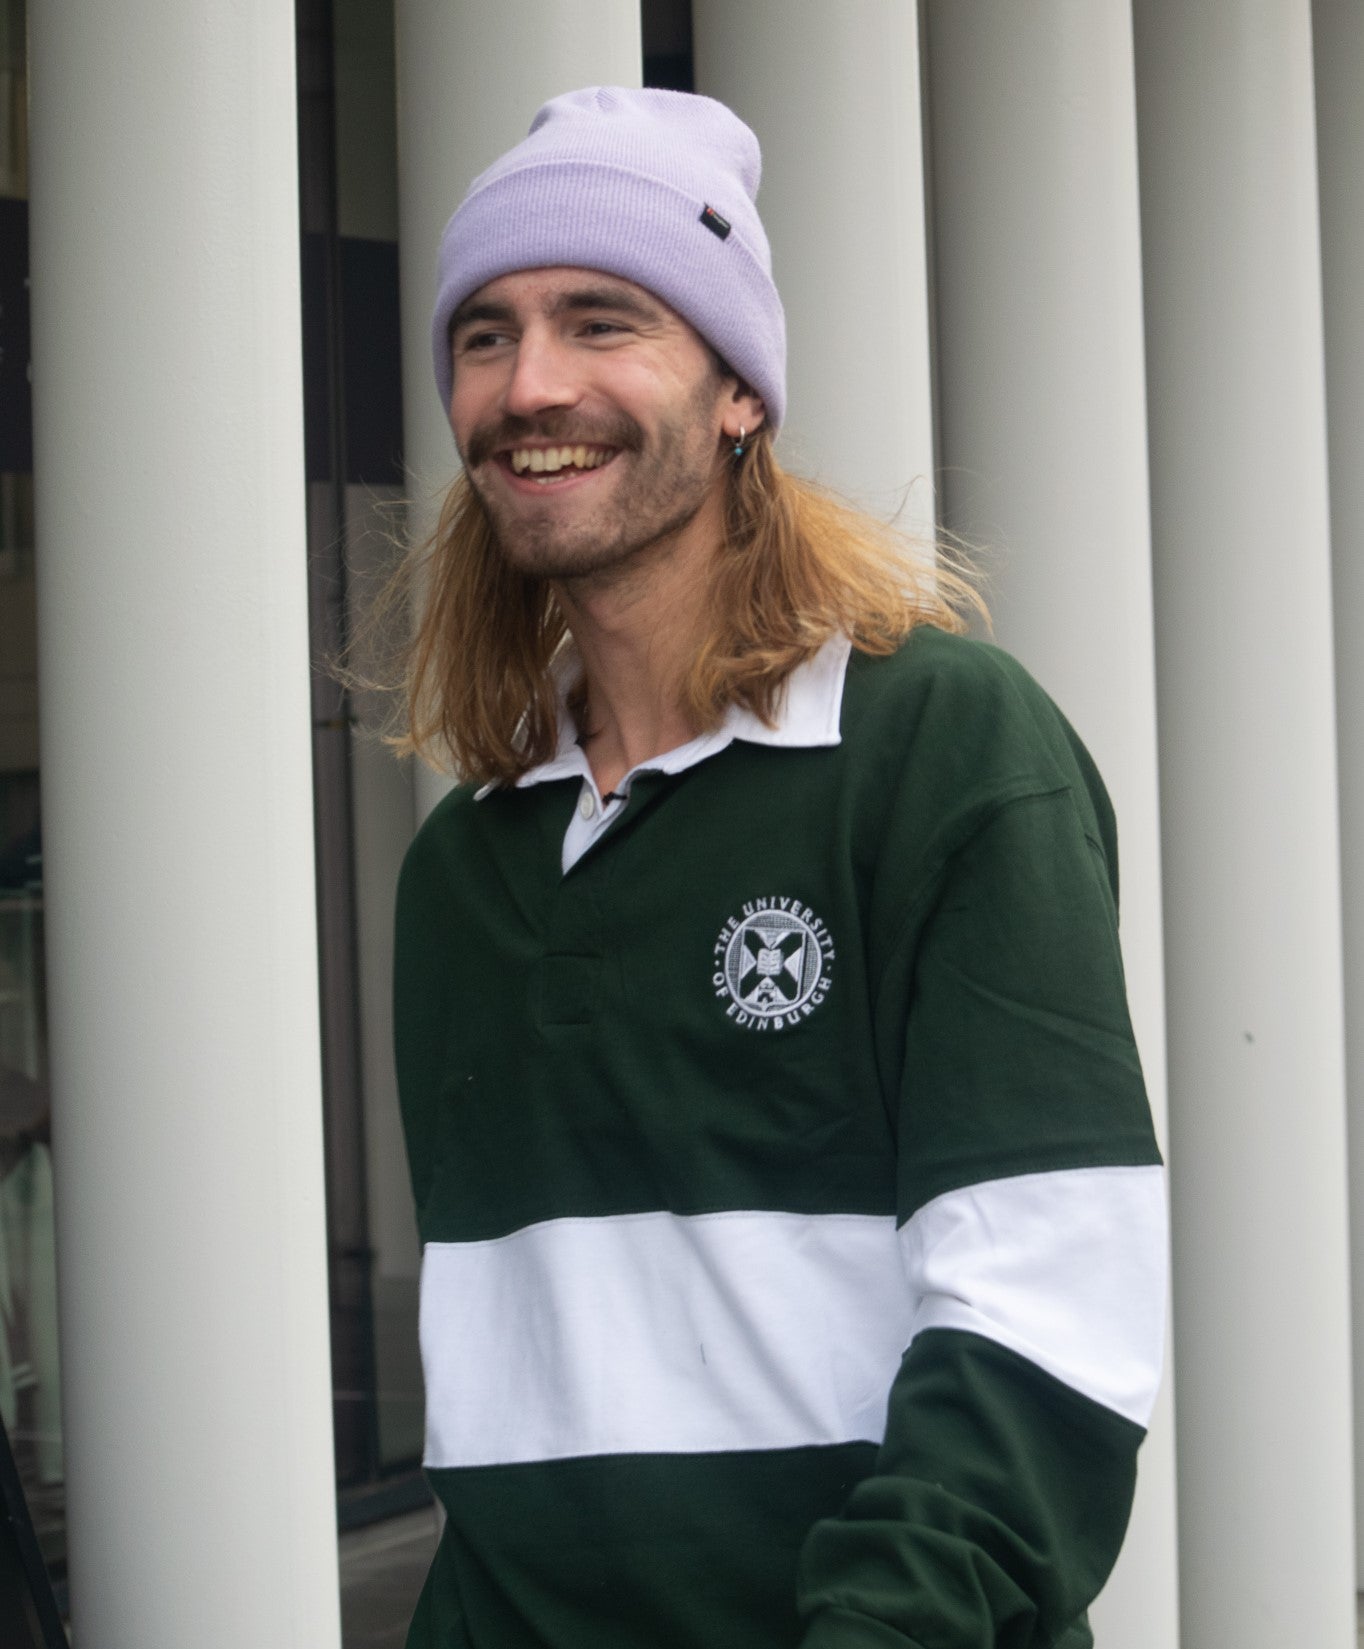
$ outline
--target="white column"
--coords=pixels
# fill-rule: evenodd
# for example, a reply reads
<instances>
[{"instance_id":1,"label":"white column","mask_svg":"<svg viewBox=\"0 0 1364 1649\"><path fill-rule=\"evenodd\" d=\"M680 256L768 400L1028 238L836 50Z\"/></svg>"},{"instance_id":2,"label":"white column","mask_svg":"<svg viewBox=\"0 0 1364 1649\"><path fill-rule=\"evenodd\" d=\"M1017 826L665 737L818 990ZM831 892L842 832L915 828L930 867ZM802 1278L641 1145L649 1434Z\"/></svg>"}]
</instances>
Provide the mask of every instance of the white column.
<instances>
[{"instance_id":1,"label":"white column","mask_svg":"<svg viewBox=\"0 0 1364 1649\"><path fill-rule=\"evenodd\" d=\"M1350 1348L1336 775L1321 298L1310 18L1308 0L1135 0L1135 18L1150 413L1174 1206L1183 1641L1200 1649L1354 1648Z\"/></svg>"},{"instance_id":2,"label":"white column","mask_svg":"<svg viewBox=\"0 0 1364 1649\"><path fill-rule=\"evenodd\" d=\"M339 1640L322 1167L305 583L293 7L284 0L242 0L228 9L159 0L31 0L32 254L44 811L71 1596L76 1640L92 1649L229 1649L272 1644L334 1649Z\"/></svg>"},{"instance_id":3,"label":"white column","mask_svg":"<svg viewBox=\"0 0 1364 1649\"><path fill-rule=\"evenodd\" d=\"M1333 545L1335 654L1341 826L1347 1088L1349 1093L1354 1347L1354 1391L1357 1557L1356 1586L1364 1585L1364 1285L1364 726L1359 712L1364 703L1364 388L1364 205L1360 188L1364 161L1364 7L1320 0L1312 8L1322 247L1331 532Z\"/></svg>"},{"instance_id":4,"label":"white column","mask_svg":"<svg viewBox=\"0 0 1364 1649\"><path fill-rule=\"evenodd\" d=\"M784 461L887 517L899 510L905 527L932 527L933 448L916 6L906 0L853 0L837 7L815 0L692 0L696 88L730 105L757 132L765 158L759 203L789 324L789 410L781 447Z\"/></svg>"},{"instance_id":5,"label":"white column","mask_svg":"<svg viewBox=\"0 0 1364 1649\"><path fill-rule=\"evenodd\" d=\"M952 528L982 546L998 640L1023 660L1059 702L1095 756L1113 797L1120 832L1123 946L1131 1006L1158 1129L1165 1139L1165 1038L1154 672L1138 191L1131 21L1128 0L1041 0L1022 8L1008 0L929 0L926 37L943 514ZM1096 1638L1107 1649L1173 1649L1178 1642L1173 1410L1170 1378L1141 1454L1137 1505L1119 1564L1093 1615Z\"/></svg>"},{"instance_id":6,"label":"white column","mask_svg":"<svg viewBox=\"0 0 1364 1649\"><path fill-rule=\"evenodd\" d=\"M543 102L560 93L593 84L641 85L642 57L638 0L396 0L399 99L399 222L405 459L410 478L411 528L418 533L429 529L458 466L452 438L434 386L429 331L435 296L435 263L440 234L473 177L526 134L532 116ZM422 767L417 774L417 813L423 818L448 785Z\"/></svg>"}]
</instances>

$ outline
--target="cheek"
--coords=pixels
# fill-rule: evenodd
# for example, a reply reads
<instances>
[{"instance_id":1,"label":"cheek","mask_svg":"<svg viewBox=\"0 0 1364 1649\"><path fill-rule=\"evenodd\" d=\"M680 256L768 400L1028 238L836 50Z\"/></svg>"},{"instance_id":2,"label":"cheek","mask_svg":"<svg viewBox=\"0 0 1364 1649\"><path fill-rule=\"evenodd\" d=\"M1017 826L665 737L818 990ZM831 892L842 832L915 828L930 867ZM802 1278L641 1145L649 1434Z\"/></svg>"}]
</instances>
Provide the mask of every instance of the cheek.
<instances>
[{"instance_id":1,"label":"cheek","mask_svg":"<svg viewBox=\"0 0 1364 1649\"><path fill-rule=\"evenodd\" d=\"M476 384L468 382L467 378L463 381L455 379L448 408L448 417L459 450L463 455L470 437L488 418L488 396L480 393Z\"/></svg>"},{"instance_id":2,"label":"cheek","mask_svg":"<svg viewBox=\"0 0 1364 1649\"><path fill-rule=\"evenodd\" d=\"M672 441L709 450L718 437L722 421L723 397L710 375L698 382L696 377L678 372L665 372L639 377L628 386L618 381L616 403L645 426L667 436Z\"/></svg>"}]
</instances>

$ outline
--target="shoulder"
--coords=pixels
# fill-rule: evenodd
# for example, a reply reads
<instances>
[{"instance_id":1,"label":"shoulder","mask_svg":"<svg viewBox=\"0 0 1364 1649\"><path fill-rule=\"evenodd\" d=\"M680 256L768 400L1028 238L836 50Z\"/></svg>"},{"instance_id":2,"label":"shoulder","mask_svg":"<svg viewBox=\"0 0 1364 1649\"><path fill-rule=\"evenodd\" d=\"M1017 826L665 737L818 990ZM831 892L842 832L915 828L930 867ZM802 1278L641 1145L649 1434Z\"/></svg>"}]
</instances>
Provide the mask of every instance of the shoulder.
<instances>
[{"instance_id":1,"label":"shoulder","mask_svg":"<svg viewBox=\"0 0 1364 1649\"><path fill-rule=\"evenodd\" d=\"M1097 769L1076 732L1046 692L1017 660L996 645L924 625L914 630L893 653L881 657L854 651L847 671L841 732L855 771L865 768L882 785L929 808L951 836L964 836L1003 806L1025 798L1065 791L1073 796L1087 833L1109 849L1113 835L1111 808Z\"/></svg>"},{"instance_id":2,"label":"shoulder","mask_svg":"<svg viewBox=\"0 0 1364 1649\"><path fill-rule=\"evenodd\" d=\"M477 798L477 786L466 783L455 786L432 810L414 836L405 854L398 885L399 910L412 901L424 901L440 890L447 882L451 866L459 860L478 827L478 810L483 804Z\"/></svg>"},{"instance_id":3,"label":"shoulder","mask_svg":"<svg viewBox=\"0 0 1364 1649\"><path fill-rule=\"evenodd\" d=\"M1051 705L1044 692L1018 661L993 643L924 624L915 628L892 653L881 655L854 651L850 657L847 688L853 703L896 705L902 710L916 704L940 714L967 716L1004 713L1025 721L1035 717L1043 705Z\"/></svg>"},{"instance_id":4,"label":"shoulder","mask_svg":"<svg viewBox=\"0 0 1364 1649\"><path fill-rule=\"evenodd\" d=\"M920 760L938 760L988 782L1002 782L1014 771L1033 780L1068 777L1069 755L1078 741L1056 706L1020 663L992 644L925 625L916 629L888 656L853 652L846 677L841 731L845 740L883 740Z\"/></svg>"}]
</instances>

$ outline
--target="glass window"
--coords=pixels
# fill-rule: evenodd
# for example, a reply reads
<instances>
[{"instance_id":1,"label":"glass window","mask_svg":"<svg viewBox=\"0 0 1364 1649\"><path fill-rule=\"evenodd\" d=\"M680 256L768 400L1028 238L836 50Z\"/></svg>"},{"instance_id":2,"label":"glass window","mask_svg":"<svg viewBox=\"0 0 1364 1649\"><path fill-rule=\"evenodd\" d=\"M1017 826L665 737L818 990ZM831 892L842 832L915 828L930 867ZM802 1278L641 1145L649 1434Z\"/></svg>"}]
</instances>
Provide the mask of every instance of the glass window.
<instances>
[{"instance_id":1,"label":"glass window","mask_svg":"<svg viewBox=\"0 0 1364 1649\"><path fill-rule=\"evenodd\" d=\"M0 1410L41 1547L50 1570L59 1577L65 1569L65 1531L44 957L44 918L37 707L38 702L31 410L29 390L26 11L24 0L0 0Z\"/></svg>"}]
</instances>

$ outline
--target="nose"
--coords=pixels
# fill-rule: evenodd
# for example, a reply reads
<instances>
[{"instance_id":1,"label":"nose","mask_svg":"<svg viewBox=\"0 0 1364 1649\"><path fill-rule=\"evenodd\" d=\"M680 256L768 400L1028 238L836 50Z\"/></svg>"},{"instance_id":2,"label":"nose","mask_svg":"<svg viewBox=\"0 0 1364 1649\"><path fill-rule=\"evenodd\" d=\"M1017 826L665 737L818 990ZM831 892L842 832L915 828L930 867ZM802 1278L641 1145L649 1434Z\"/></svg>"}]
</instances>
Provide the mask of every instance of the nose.
<instances>
[{"instance_id":1,"label":"nose","mask_svg":"<svg viewBox=\"0 0 1364 1649\"><path fill-rule=\"evenodd\" d=\"M510 378L506 386L505 406L509 413L526 417L552 408L576 405L581 392L572 369L572 354L551 331L529 326L518 340Z\"/></svg>"}]
</instances>

